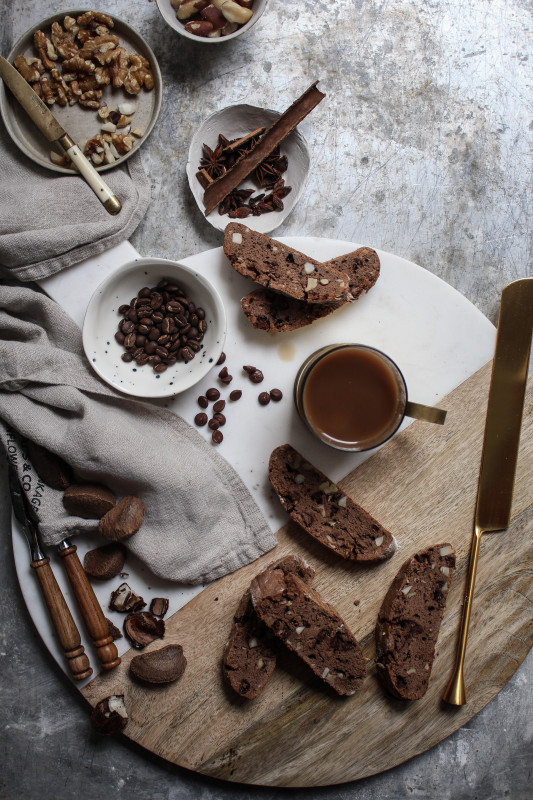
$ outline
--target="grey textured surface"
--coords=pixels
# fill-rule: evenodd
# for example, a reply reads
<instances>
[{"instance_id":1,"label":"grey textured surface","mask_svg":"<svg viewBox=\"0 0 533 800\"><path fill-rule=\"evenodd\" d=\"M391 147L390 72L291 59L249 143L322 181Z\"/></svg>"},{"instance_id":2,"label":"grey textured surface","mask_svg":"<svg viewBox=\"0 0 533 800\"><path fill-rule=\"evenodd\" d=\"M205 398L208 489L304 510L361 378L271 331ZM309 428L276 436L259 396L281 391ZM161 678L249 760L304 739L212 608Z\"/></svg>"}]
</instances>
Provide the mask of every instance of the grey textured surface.
<instances>
[{"instance_id":1,"label":"grey textured surface","mask_svg":"<svg viewBox=\"0 0 533 800\"><path fill-rule=\"evenodd\" d=\"M531 274L532 187L531 178L532 113L531 68L533 5L527 0L432 0L329 0L271 0L263 18L246 37L212 47L184 40L166 27L153 2L120 0L99 5L140 30L157 54L165 83L163 108L157 126L141 152L152 183L152 204L131 242L144 255L180 258L221 244L221 234L203 220L186 185L185 166L191 134L208 114L229 104L248 102L282 110L317 78L328 97L301 126L311 147L313 165L306 192L278 235L314 235L343 239L388 250L420 264L458 289L495 323L501 289L510 281ZM412 798L448 800L525 800L532 797L531 654L497 698L461 730L430 751L396 769L357 783L324 789L285 792L215 783L170 766L121 741L96 738L89 730L86 706L47 654L29 620L13 573L5 479L3 473L0 550L2 747L0 753L0 798L60 800L106 797L151 800L298 797L337 800ZM3 0L0 39L3 54L32 23L58 10L55 2L36 0L12 4Z\"/></svg>"}]
</instances>

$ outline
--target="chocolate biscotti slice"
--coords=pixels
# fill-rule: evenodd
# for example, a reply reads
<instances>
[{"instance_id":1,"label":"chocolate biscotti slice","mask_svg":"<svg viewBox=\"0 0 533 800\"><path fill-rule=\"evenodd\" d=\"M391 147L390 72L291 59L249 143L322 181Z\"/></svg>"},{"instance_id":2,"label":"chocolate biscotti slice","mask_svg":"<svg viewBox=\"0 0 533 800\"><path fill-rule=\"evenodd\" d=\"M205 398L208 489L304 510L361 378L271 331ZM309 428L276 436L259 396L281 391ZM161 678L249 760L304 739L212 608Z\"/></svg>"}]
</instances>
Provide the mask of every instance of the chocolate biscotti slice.
<instances>
[{"instance_id":1,"label":"chocolate biscotti slice","mask_svg":"<svg viewBox=\"0 0 533 800\"><path fill-rule=\"evenodd\" d=\"M316 320L329 315L347 303L350 294L352 301L371 288L376 282L380 272L380 260L375 250L364 247L345 255L326 262L331 268L348 273L350 290L346 298L336 303L323 304L311 303L282 295L270 289L258 289L241 298L241 306L245 315L254 328L271 332L288 332L311 324Z\"/></svg>"},{"instance_id":2,"label":"chocolate biscotti slice","mask_svg":"<svg viewBox=\"0 0 533 800\"><path fill-rule=\"evenodd\" d=\"M248 699L255 699L261 694L274 670L276 663L276 657L268 642L267 630L254 612L249 588L243 596L234 616L232 630L224 651L222 663L223 673L229 684L236 693ZM295 573L305 584L311 584L316 571L299 556L289 555L269 565L266 569L280 569L284 574Z\"/></svg>"},{"instance_id":3,"label":"chocolate biscotti slice","mask_svg":"<svg viewBox=\"0 0 533 800\"><path fill-rule=\"evenodd\" d=\"M378 562L390 558L396 550L395 537L360 506L348 497L325 475L310 463L288 443L276 448L271 454L269 464L269 479L282 504L292 519L317 540L343 558L366 563Z\"/></svg>"},{"instance_id":4,"label":"chocolate biscotti slice","mask_svg":"<svg viewBox=\"0 0 533 800\"><path fill-rule=\"evenodd\" d=\"M334 303L344 299L352 299L349 295L349 278L346 272L333 269L325 263L319 262L302 253L287 246L265 234L254 231L239 223L232 222L226 227L223 249L233 268L238 272L263 286L307 303Z\"/></svg>"},{"instance_id":5,"label":"chocolate biscotti slice","mask_svg":"<svg viewBox=\"0 0 533 800\"><path fill-rule=\"evenodd\" d=\"M320 595L294 574L285 574L279 569L271 569L260 574L251 582L250 593L256 614L288 648L300 657L316 675L328 684L340 695L351 695L359 688L366 674L365 660L359 644L335 609L323 601Z\"/></svg>"},{"instance_id":6,"label":"chocolate biscotti slice","mask_svg":"<svg viewBox=\"0 0 533 800\"><path fill-rule=\"evenodd\" d=\"M451 544L443 543L428 548L415 554L404 563L390 587L381 606L375 631L376 641L376 659L377 673L384 687L392 694L400 699L413 700L421 698L427 690L435 654L435 648L455 565L455 555Z\"/></svg>"}]
</instances>

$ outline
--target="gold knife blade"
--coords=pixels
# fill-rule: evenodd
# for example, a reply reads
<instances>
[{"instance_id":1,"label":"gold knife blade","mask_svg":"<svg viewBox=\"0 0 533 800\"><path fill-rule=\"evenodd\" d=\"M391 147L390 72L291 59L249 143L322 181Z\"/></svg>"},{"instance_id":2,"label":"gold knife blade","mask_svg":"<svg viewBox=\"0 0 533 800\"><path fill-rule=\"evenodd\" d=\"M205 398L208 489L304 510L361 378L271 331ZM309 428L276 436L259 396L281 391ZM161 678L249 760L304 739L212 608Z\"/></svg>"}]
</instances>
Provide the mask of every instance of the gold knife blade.
<instances>
[{"instance_id":1,"label":"gold knife blade","mask_svg":"<svg viewBox=\"0 0 533 800\"><path fill-rule=\"evenodd\" d=\"M464 661L481 537L483 533L506 530L510 522L513 492L533 329L533 278L526 278L514 282L505 287L502 294L495 351L493 363L474 522L474 533L472 541L455 668L443 698L448 704L460 706L467 703L464 676Z\"/></svg>"},{"instance_id":2,"label":"gold knife blade","mask_svg":"<svg viewBox=\"0 0 533 800\"><path fill-rule=\"evenodd\" d=\"M65 151L76 168L102 203L105 209L111 214L116 215L121 209L121 203L57 120L47 106L15 68L0 54L0 76L25 111L49 142L58 142Z\"/></svg>"}]
</instances>

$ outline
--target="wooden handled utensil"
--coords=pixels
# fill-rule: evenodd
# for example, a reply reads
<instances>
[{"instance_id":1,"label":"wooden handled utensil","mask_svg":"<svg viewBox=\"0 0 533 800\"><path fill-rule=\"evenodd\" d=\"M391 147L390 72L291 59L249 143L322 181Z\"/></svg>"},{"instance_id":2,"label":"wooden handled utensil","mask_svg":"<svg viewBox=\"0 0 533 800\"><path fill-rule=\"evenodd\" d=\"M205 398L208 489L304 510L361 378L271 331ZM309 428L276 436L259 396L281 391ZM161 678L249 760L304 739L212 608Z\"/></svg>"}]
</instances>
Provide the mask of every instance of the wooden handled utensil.
<instances>
[{"instance_id":1,"label":"wooden handled utensil","mask_svg":"<svg viewBox=\"0 0 533 800\"><path fill-rule=\"evenodd\" d=\"M31 555L31 566L35 571L59 642L64 652L72 677L76 680L81 680L90 676L93 671L84 650L79 632L49 563L50 559L43 553L40 543L37 529L28 511L28 502L22 489L14 467L9 462L9 484L14 513L28 541Z\"/></svg>"},{"instance_id":2,"label":"wooden handled utensil","mask_svg":"<svg viewBox=\"0 0 533 800\"><path fill-rule=\"evenodd\" d=\"M519 443L533 329L533 278L526 278L514 282L505 287L502 294L485 429L472 541L455 668L443 698L449 704L460 706L466 703L464 663L477 565L482 533L504 531L510 524L512 498Z\"/></svg>"},{"instance_id":3,"label":"wooden handled utensil","mask_svg":"<svg viewBox=\"0 0 533 800\"><path fill-rule=\"evenodd\" d=\"M83 568L77 553L77 547L71 543L68 539L64 539L58 546L58 552L63 560L65 569L73 590L88 633L91 637L99 659L104 670L110 670L117 666L121 660L118 656L117 648L109 632L109 627L98 600Z\"/></svg>"}]
</instances>

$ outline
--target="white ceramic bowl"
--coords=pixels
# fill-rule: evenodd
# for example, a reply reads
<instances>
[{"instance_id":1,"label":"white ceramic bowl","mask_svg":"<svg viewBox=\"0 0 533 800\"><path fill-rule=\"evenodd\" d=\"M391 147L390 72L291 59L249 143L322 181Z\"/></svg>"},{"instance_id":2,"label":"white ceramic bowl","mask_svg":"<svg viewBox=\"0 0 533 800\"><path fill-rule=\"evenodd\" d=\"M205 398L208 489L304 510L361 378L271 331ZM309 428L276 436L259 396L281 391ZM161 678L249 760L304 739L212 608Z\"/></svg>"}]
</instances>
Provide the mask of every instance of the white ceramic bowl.
<instances>
[{"instance_id":1,"label":"white ceramic bowl","mask_svg":"<svg viewBox=\"0 0 533 800\"><path fill-rule=\"evenodd\" d=\"M158 9L166 23L181 35L198 43L205 44L218 44L235 38L245 33L252 28L264 12L269 0L254 0L253 7L253 14L249 21L237 29L234 33L224 36L213 38L204 37L189 33L182 22L177 19L176 11L172 6L170 0L156 0Z\"/></svg>"},{"instance_id":2,"label":"white ceramic bowl","mask_svg":"<svg viewBox=\"0 0 533 800\"><path fill-rule=\"evenodd\" d=\"M202 214L205 208L203 202L204 190L196 177L204 143L213 148L217 145L219 132L231 140L239 138L261 127L268 127L280 116L280 112L244 104L227 107L210 115L202 124L194 135L190 145L186 170L191 191ZM282 174L286 186L291 186L292 190L283 200L283 210L255 216L249 216L241 220L246 226L262 233L269 233L279 226L289 215L299 199L305 187L310 167L310 156L307 141L298 129L294 129L282 142L280 146L282 154L286 154L288 159L288 170ZM218 207L207 216L207 220L216 228L223 231L232 220L227 214L219 215ZM259 188L250 177L241 184L241 188L253 188L255 195L266 190Z\"/></svg>"},{"instance_id":3,"label":"white ceramic bowl","mask_svg":"<svg viewBox=\"0 0 533 800\"><path fill-rule=\"evenodd\" d=\"M83 344L86 355L92 367L101 378L117 390L126 394L146 398L162 398L176 395L193 386L205 376L217 361L223 349L226 333L226 313L221 299L215 288L198 272L177 262L156 258L141 258L124 265L107 277L98 287L89 301L83 325ZM180 286L189 300L205 310L208 327L202 342L203 347L189 363L179 361L160 374L156 374L150 365L138 366L135 361L127 363L120 359L125 349L115 341L115 335L122 316L118 311L119 307L130 302L144 286L155 287L162 278L168 279Z\"/></svg>"}]
</instances>

